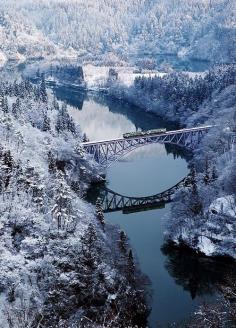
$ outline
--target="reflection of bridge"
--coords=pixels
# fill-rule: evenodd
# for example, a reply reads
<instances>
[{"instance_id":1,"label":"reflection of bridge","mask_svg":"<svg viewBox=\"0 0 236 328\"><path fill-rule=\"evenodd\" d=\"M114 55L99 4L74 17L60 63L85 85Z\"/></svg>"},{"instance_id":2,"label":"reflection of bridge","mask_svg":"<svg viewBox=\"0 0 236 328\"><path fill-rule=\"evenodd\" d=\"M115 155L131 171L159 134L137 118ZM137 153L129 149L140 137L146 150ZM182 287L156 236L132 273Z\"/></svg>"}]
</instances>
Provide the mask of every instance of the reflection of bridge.
<instances>
[{"instance_id":1,"label":"reflection of bridge","mask_svg":"<svg viewBox=\"0 0 236 328\"><path fill-rule=\"evenodd\" d=\"M122 210L125 214L129 213L147 210L152 209L165 207L165 203L171 202L173 198L174 193L181 187L186 184L188 177L186 177L177 184L169 189L158 194L147 197L132 197L124 196L120 194L106 188L102 190L100 196L104 213L114 212Z\"/></svg>"},{"instance_id":2,"label":"reflection of bridge","mask_svg":"<svg viewBox=\"0 0 236 328\"><path fill-rule=\"evenodd\" d=\"M191 128L165 132L153 135L149 135L115 139L82 143L82 145L87 152L93 156L93 157L98 163L107 167L122 157L135 149L146 145L158 143L163 144L173 144L192 149L196 148L202 138L209 130L212 126L205 126L201 127Z\"/></svg>"}]
</instances>

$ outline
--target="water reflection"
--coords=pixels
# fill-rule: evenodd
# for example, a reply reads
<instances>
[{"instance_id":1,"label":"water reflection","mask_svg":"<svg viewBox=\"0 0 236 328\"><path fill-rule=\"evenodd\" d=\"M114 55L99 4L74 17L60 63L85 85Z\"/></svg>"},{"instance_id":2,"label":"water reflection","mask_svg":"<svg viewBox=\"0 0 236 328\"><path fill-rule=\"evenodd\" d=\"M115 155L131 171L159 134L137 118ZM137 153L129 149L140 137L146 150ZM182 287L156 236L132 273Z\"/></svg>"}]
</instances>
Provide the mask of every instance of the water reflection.
<instances>
[{"instance_id":1,"label":"water reflection","mask_svg":"<svg viewBox=\"0 0 236 328\"><path fill-rule=\"evenodd\" d=\"M83 107L81 111L79 111L75 108L70 108L69 111L71 116L82 126L83 130L89 138L91 140L98 140L116 138L122 137L123 131L136 131L135 125L122 114L117 114L115 115L110 111L108 106L101 105L92 100L84 101Z\"/></svg>"},{"instance_id":2,"label":"water reflection","mask_svg":"<svg viewBox=\"0 0 236 328\"><path fill-rule=\"evenodd\" d=\"M177 71L184 71L201 72L207 70L208 70L211 65L212 64L208 61L204 60L190 59L179 58L178 56L169 54L158 54L156 55L152 53L150 54L144 54L142 55L146 58L155 59L156 61L156 69L161 70L163 69L163 63L164 65L165 66L170 67ZM131 55L129 59L130 59L133 64L137 63L140 59L139 57Z\"/></svg>"},{"instance_id":3,"label":"water reflection","mask_svg":"<svg viewBox=\"0 0 236 328\"><path fill-rule=\"evenodd\" d=\"M130 243L139 260L141 271L150 278L153 290L152 309L149 320L149 327L155 327L157 321L166 326L168 322L181 320L190 314L199 303L199 299L192 301L188 291L182 289L168 273L164 265L166 257L160 250L163 243L164 222L169 213L169 204L159 202L153 209L151 204L148 211L143 210L147 208L128 207L122 211L108 212L104 215L107 222L118 225L120 229L124 230L130 239ZM131 153L120 161L111 166L107 174L106 188L116 191L116 194L138 197L159 193L171 187L186 176L188 172L187 163L183 159L185 154L176 147L166 146L157 144L143 147ZM144 112L139 108L104 97L89 94L85 100L81 111L70 106L70 113L78 122L91 140L121 137L124 132L133 131L139 128L144 130L161 127L169 129L176 128L152 114ZM96 200L101 191L101 187L92 186L91 191Z\"/></svg>"},{"instance_id":4,"label":"water reflection","mask_svg":"<svg viewBox=\"0 0 236 328\"><path fill-rule=\"evenodd\" d=\"M88 94L83 96L83 106L80 105L80 111L77 110L75 95L72 90L69 90L61 88L55 89L56 94L61 100L65 100L71 106L69 109L70 114L75 120L79 122L86 134L90 140L98 140L122 137L123 133L128 132L135 131L139 129L144 130L166 127L169 130L174 129L178 126L165 121L151 113L146 113L141 109L135 106L132 106L126 103L118 101L109 97L103 96L96 94ZM69 99L74 97L73 102Z\"/></svg>"},{"instance_id":5,"label":"water reflection","mask_svg":"<svg viewBox=\"0 0 236 328\"><path fill-rule=\"evenodd\" d=\"M98 104L108 107L110 112L114 114L120 114L124 115L127 119L133 123L136 129L146 130L150 129L161 128L165 127L168 130L174 129L178 127L176 124L166 121L150 112L144 112L144 110L134 105L130 105L129 103L112 98L112 97L103 96L96 94L91 95L91 99L92 99ZM125 129L124 132L128 132Z\"/></svg>"},{"instance_id":6,"label":"water reflection","mask_svg":"<svg viewBox=\"0 0 236 328\"><path fill-rule=\"evenodd\" d=\"M104 213L108 213L120 211L124 214L128 214L132 213L164 208L166 204L172 202L174 193L182 186L186 184L187 178L185 178L170 188L157 194L149 196L143 197L135 197L122 195L114 191L107 188L105 184L101 184L97 186L97 188L92 187L88 192L87 196L89 201L95 204L98 198L100 199L101 203Z\"/></svg>"},{"instance_id":7,"label":"water reflection","mask_svg":"<svg viewBox=\"0 0 236 328\"><path fill-rule=\"evenodd\" d=\"M167 258L165 264L165 266L170 275L174 278L176 284L180 285L184 290L189 292L193 300L198 296L201 297L205 295L214 295L217 291L219 286L225 283L228 276L235 268L231 262L228 262L211 259L206 257L200 256L183 247L179 248L175 247L171 244L167 244L162 247L162 252Z\"/></svg>"},{"instance_id":8,"label":"water reflection","mask_svg":"<svg viewBox=\"0 0 236 328\"><path fill-rule=\"evenodd\" d=\"M65 102L69 105L74 107L75 110L82 110L84 105L84 102L87 98L87 92L84 90L80 90L78 93L78 87L69 86L63 85L59 86L61 85L54 86L52 85L54 92L54 93L58 100L64 101Z\"/></svg>"}]
</instances>

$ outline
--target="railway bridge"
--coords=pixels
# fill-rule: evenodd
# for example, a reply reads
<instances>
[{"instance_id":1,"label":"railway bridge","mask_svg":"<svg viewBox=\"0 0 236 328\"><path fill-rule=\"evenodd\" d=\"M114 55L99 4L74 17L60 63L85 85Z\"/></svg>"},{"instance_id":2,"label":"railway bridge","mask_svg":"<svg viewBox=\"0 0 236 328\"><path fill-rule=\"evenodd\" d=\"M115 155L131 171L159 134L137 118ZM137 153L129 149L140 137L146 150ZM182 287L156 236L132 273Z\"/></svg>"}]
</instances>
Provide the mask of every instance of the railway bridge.
<instances>
[{"instance_id":1,"label":"railway bridge","mask_svg":"<svg viewBox=\"0 0 236 328\"><path fill-rule=\"evenodd\" d=\"M131 136L127 138L119 138L115 139L98 141L86 142L82 143L83 148L92 156L94 160L105 167L109 167L112 163L117 161L121 158L135 149L142 147L146 145L159 143L160 144L172 144L192 149L196 148L202 138L209 130L213 126L207 125L209 126L204 126L163 132L149 135Z\"/></svg>"},{"instance_id":2,"label":"railway bridge","mask_svg":"<svg viewBox=\"0 0 236 328\"><path fill-rule=\"evenodd\" d=\"M183 186L189 184L189 175L182 180L178 183L172 187L160 193L151 196L145 197L135 197L125 196L115 192L105 187L100 193L99 197L101 201L102 206L104 213L107 213L119 211L123 211L124 214L152 209L165 207L165 204L171 202L176 191Z\"/></svg>"}]
</instances>

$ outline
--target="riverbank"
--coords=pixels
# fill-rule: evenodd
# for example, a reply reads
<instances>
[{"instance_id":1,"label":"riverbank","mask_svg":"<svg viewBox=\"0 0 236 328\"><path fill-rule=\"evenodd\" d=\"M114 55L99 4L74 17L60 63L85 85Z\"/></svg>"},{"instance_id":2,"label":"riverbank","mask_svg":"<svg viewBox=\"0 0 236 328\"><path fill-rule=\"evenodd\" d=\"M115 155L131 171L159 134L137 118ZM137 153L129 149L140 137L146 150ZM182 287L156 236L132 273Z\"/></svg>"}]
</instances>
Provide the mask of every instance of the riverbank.
<instances>
[{"instance_id":1,"label":"riverbank","mask_svg":"<svg viewBox=\"0 0 236 328\"><path fill-rule=\"evenodd\" d=\"M166 257L159 251L163 243L164 223L162 221L164 216L170 216L169 212L170 206L154 211L125 215L123 221L121 213L105 216L109 223L117 224L125 230L130 239L130 243L134 251L136 250L142 271L150 277L154 291L154 301L152 302L153 310L149 320L154 326L157 321L166 324L170 321L178 321L189 316L203 300L204 296L201 296L201 287L196 297L192 300L189 289L184 290L183 286L173 282L178 276L170 276L165 268ZM150 113L146 113L141 109L137 107L131 106L124 102L121 103L107 97L100 96L97 94L90 95L72 88L61 85L52 87L54 95L63 102L65 99L68 104L68 111L75 121L79 123L88 136L95 140L107 138L121 137L124 132L134 131L138 128L145 130L166 126L167 122L161 120L156 116ZM186 165L183 161L176 161L178 155L178 151L171 151L161 146L155 150L155 157L158 161L151 159L149 165L154 164L149 168L148 161L140 160L140 170L138 174L137 170L139 161L134 163L125 162L117 163L117 165L125 165L122 173L114 171L112 175L108 178L109 184L119 176L119 185L125 187L124 194L137 194L139 187L137 176L143 180L142 185L152 186L154 188L153 193L156 193L160 187L160 192L171 186L185 176L182 172ZM147 159L153 151L146 148L142 158ZM140 196L149 195L153 192L148 189L144 191L141 187ZM143 174L146 172L170 172L166 175L150 174ZM176 306L171 307L171 313L169 308L173 301L174 296ZM203 291L203 295L208 299L209 295ZM134 181L129 183L130 177L134 177ZM162 153L164 164L160 166L162 162L161 155ZM171 162L175 163L174 168L171 167ZM187 260L186 267L190 266ZM166 296L167 291L171 298ZM167 159L164 155L167 151ZM115 241L120 237L114 237ZM212 280L214 280L214 275L212 274ZM184 266L182 270L187 270ZM130 188L135 185L134 189ZM171 171L174 175L170 174Z\"/></svg>"},{"instance_id":2,"label":"riverbank","mask_svg":"<svg viewBox=\"0 0 236 328\"><path fill-rule=\"evenodd\" d=\"M90 160L81 147L82 134L79 126L69 115L65 104L60 103L47 92L43 78L37 86L25 81L12 82L3 79L0 85L2 99L0 109L0 128L2 138L0 152L1 187L0 191L2 216L0 224L1 244L1 305L0 309L1 317L0 325L6 327L18 327L22 324L26 325L30 323L44 327L70 327L78 324L82 327L95 327L105 323L107 327L130 325L134 327L137 322L141 322L140 326L146 326L145 322L148 311L145 291L139 289L141 276L134 260L129 251L128 241L124 240L126 250L121 250L119 241L120 237L118 230L102 223L100 212L84 200L83 196L91 181L98 181L101 171L97 164Z\"/></svg>"},{"instance_id":3,"label":"riverbank","mask_svg":"<svg viewBox=\"0 0 236 328\"><path fill-rule=\"evenodd\" d=\"M167 220L170 215L170 204L165 207L146 212L136 212L123 214L119 212L105 213L105 220L110 223L115 224L125 230L130 239L130 243L139 260L139 264L142 271L150 277L153 294L153 299L151 303L153 309L149 319L150 326L154 328L157 322L164 326L174 321L178 322L189 317L202 302L214 302L216 285L214 285L215 277L214 271L208 273L208 282L213 285L210 294L204 284L200 284L195 297L192 300L192 290L196 289L195 282L190 279L187 290L181 278L189 267L189 278L193 274L191 257L185 257L185 264L181 266L181 254L177 260L176 268L181 267L180 271L176 270L174 275L166 268L169 258L160 251L163 241L164 228ZM141 109L102 95L89 93L85 95L80 91L76 92L75 88L60 86L53 89L58 99L67 100L69 113L81 126L91 140L121 137L124 132L134 131L138 128L145 130L166 126L167 122L150 113L145 113ZM129 196L145 196L161 192L182 179L188 172L187 165L180 155L178 149L158 145L150 150L147 146L139 154L132 153L130 157L114 165L109 169L107 179L107 186L117 192ZM172 130L176 127L168 127Z\"/></svg>"},{"instance_id":4,"label":"riverbank","mask_svg":"<svg viewBox=\"0 0 236 328\"><path fill-rule=\"evenodd\" d=\"M228 255L236 258L234 230L235 232L235 190L230 186L234 183L229 181L234 177L235 150L233 144L233 132L235 128L235 92L236 82L234 65L215 67L203 77L192 79L185 75L180 73L171 74L164 77L156 77L147 79L143 78L137 78L133 87L126 88L118 83L111 85L110 92L112 96L124 99L139 106L144 110L153 112L160 116L178 123L182 126L195 126L199 124L211 124L217 126L203 140L198 149L194 153L192 164L197 170L194 174L192 184L196 191L186 188L176 193L176 201L173 207L171 221L167 230L167 237L176 242L184 241L187 245L208 255ZM200 207L197 211L191 209L188 204ZM223 229L222 223L227 221L227 230Z\"/></svg>"}]
</instances>

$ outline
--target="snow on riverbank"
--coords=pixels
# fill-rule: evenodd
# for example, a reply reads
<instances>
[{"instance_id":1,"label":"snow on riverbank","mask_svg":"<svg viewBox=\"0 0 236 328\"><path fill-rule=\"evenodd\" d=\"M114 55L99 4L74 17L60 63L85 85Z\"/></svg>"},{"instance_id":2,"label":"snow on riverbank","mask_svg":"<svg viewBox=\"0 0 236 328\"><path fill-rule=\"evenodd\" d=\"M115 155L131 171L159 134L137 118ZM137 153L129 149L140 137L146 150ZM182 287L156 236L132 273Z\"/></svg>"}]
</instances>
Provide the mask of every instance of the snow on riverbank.
<instances>
[{"instance_id":1,"label":"snow on riverbank","mask_svg":"<svg viewBox=\"0 0 236 328\"><path fill-rule=\"evenodd\" d=\"M232 194L227 196L218 198L210 205L209 209L212 214L220 214L232 217L234 217L236 221L236 201Z\"/></svg>"},{"instance_id":2,"label":"snow on riverbank","mask_svg":"<svg viewBox=\"0 0 236 328\"><path fill-rule=\"evenodd\" d=\"M200 238L197 246L199 250L203 253L208 256L217 255L230 255L236 259L236 249L234 240L236 224L236 205L235 198L231 195L218 198L214 201L213 201L209 207L208 217L208 221L205 226L205 230Z\"/></svg>"},{"instance_id":3,"label":"snow on riverbank","mask_svg":"<svg viewBox=\"0 0 236 328\"><path fill-rule=\"evenodd\" d=\"M0 327L9 328L19 328L22 324L26 327L32 322L43 327L56 327L62 323L61 316L63 312L63 326L70 327L84 323L85 318L96 327L101 325L107 320L107 313L111 313L114 303L117 310L114 326L123 326L128 321L132 327L136 315L140 316L140 307L144 321L147 314L144 293L138 286L138 270L131 269L135 277L130 275L127 242L123 240L125 247L120 255L119 231L103 222L101 206L95 208L83 199L84 192L92 181L98 181L101 174L101 168L86 154L81 146L82 135L79 125L69 116L65 103L60 103L46 91L45 81L43 77L37 86L28 81L10 82L1 77L0 88L4 97L0 107L0 131L1 135L0 150L0 233L1 237L0 242L1 257L0 266L1 296L0 309ZM118 296L111 305L112 295ZM132 304L132 311L128 308L127 304ZM132 269L134 264L132 259Z\"/></svg>"},{"instance_id":4,"label":"snow on riverbank","mask_svg":"<svg viewBox=\"0 0 236 328\"><path fill-rule=\"evenodd\" d=\"M90 64L88 65L83 66L84 76L85 81L87 85L88 89L96 89L100 87L104 87L107 83L107 81L109 77L109 69L113 67L103 66L95 66ZM135 72L135 68L133 67L115 67L115 70L118 74L119 80L126 86L131 86L133 83L136 77L143 76L148 77L152 77L156 75L161 76L165 75L165 73L161 73L157 71L149 71L151 72L146 71L142 73L139 73Z\"/></svg>"},{"instance_id":5,"label":"snow on riverbank","mask_svg":"<svg viewBox=\"0 0 236 328\"><path fill-rule=\"evenodd\" d=\"M91 64L83 66L84 78L88 89L98 89L106 86L109 76L109 70L114 68L111 66L97 66ZM151 78L157 76L162 77L166 75L167 73L154 70L142 70L139 73L135 67L130 66L122 67L115 67L114 69L118 74L118 79L120 83L124 85L124 87L129 87L133 85L136 78L140 77ZM185 72L185 74L192 78L205 75L205 72Z\"/></svg>"}]
</instances>

